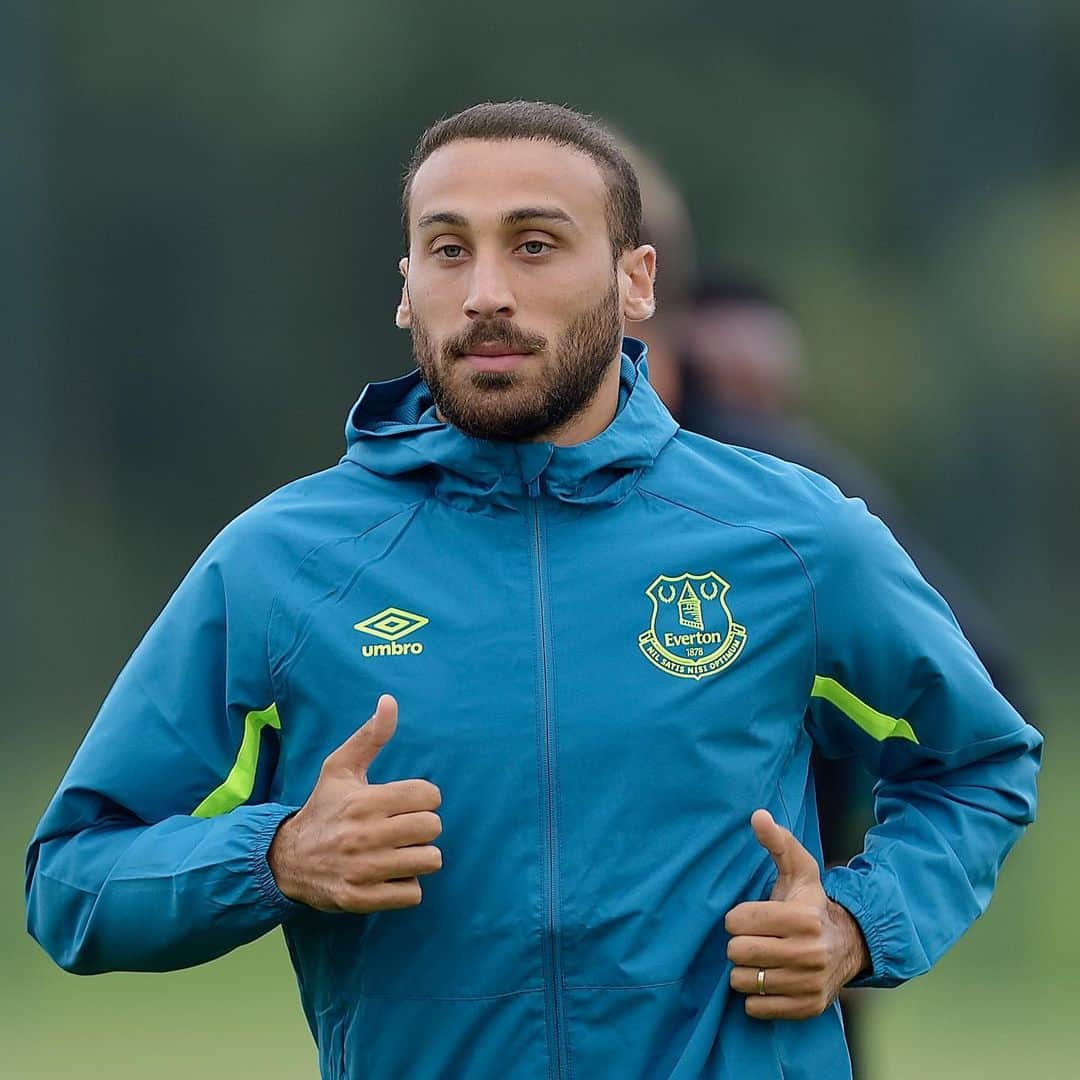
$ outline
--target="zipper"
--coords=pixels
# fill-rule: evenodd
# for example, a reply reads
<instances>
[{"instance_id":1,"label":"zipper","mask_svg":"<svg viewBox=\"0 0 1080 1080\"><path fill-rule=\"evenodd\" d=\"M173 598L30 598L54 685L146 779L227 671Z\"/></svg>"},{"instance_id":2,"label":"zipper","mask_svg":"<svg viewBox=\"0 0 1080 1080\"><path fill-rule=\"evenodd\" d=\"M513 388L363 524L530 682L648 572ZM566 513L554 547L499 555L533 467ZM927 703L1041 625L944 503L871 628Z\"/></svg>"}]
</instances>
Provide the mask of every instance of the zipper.
<instances>
[{"instance_id":1,"label":"zipper","mask_svg":"<svg viewBox=\"0 0 1080 1080\"><path fill-rule=\"evenodd\" d=\"M547 844L546 850L547 924L543 935L545 975L549 1040L554 1047L549 1075L558 1079L568 1076L563 1039L563 1011L558 922L557 811L554 793L555 752L551 718L550 695L551 682L550 656L543 556L543 538L540 499L540 484L538 476L527 485L532 509L538 606L539 654L542 683L543 747L543 781L546 804Z\"/></svg>"}]
</instances>

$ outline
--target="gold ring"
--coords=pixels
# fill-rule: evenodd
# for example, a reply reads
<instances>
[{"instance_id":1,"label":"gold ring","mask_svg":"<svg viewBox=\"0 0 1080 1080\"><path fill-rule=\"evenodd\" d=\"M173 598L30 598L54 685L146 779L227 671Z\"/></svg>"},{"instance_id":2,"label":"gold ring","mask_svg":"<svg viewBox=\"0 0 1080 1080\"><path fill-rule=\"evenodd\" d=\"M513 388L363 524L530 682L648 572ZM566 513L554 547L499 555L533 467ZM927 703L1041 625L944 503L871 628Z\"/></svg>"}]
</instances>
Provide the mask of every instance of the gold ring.
<instances>
[{"instance_id":1,"label":"gold ring","mask_svg":"<svg viewBox=\"0 0 1080 1080\"><path fill-rule=\"evenodd\" d=\"M759 967L757 977L757 993L762 996L766 996L765 983L766 969Z\"/></svg>"}]
</instances>

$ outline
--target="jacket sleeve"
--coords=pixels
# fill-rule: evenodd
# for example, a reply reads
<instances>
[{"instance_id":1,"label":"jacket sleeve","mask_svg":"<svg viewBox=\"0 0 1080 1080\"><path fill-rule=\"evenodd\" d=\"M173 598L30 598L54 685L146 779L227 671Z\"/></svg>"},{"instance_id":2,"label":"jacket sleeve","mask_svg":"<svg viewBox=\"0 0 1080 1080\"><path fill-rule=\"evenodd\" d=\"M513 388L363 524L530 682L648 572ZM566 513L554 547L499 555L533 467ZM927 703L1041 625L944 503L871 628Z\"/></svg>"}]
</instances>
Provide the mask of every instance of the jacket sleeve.
<instances>
[{"instance_id":1,"label":"jacket sleeve","mask_svg":"<svg viewBox=\"0 0 1080 1080\"><path fill-rule=\"evenodd\" d=\"M216 539L190 571L120 673L36 829L26 855L27 930L62 968L82 975L117 970L163 971L197 965L254 939L303 908L280 893L265 857L279 823L297 808L268 801L280 723L274 704L266 653L267 602L252 585L230 581L225 567L237 557L236 522Z\"/></svg>"},{"instance_id":2,"label":"jacket sleeve","mask_svg":"<svg viewBox=\"0 0 1080 1080\"><path fill-rule=\"evenodd\" d=\"M908 556L861 500L847 500L837 492L825 517L824 539L808 566L814 588L817 635L817 672L806 721L811 736L828 757L856 753L874 776L874 825L866 834L864 851L845 865L824 871L824 891L851 912L866 937L873 969L851 985L893 986L928 970L988 906L1003 859L1035 816L1042 736L999 694L943 599L925 582Z\"/></svg>"}]
</instances>

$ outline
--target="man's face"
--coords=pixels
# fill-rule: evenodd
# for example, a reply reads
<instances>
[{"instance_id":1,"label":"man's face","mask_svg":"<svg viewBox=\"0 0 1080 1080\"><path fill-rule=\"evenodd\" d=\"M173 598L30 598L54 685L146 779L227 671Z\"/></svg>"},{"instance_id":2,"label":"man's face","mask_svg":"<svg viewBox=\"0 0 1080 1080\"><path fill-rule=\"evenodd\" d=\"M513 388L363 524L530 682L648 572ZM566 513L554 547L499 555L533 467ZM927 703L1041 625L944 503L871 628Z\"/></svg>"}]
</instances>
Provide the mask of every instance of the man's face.
<instances>
[{"instance_id":1,"label":"man's face","mask_svg":"<svg viewBox=\"0 0 1080 1080\"><path fill-rule=\"evenodd\" d=\"M552 434L587 407L619 355L625 317L644 318L651 314L652 249L640 248L614 259L606 214L607 189L600 169L590 157L574 148L539 140L482 141L470 139L451 143L432 153L418 169L411 188L409 257L400 264L406 278L397 324L411 329L415 359L431 389L441 417L468 434L484 438L524 440Z\"/></svg>"}]
</instances>

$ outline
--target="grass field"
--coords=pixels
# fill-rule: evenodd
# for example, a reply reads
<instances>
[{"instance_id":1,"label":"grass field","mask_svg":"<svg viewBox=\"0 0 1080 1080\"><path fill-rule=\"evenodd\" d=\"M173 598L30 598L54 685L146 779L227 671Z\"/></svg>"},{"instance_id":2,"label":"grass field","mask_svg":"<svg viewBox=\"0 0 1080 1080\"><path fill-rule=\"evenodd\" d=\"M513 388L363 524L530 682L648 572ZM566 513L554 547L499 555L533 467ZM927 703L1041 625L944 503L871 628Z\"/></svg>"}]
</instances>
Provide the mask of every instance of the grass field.
<instances>
[{"instance_id":1,"label":"grass field","mask_svg":"<svg viewBox=\"0 0 1080 1080\"><path fill-rule=\"evenodd\" d=\"M0 907L4 975L0 988L0 1075L47 1080L179 1080L207 1074L268 1080L317 1080L315 1057L280 931L203 968L165 975L119 974L77 979L56 969L24 931L22 863L25 844L73 748L53 746L47 754L25 752L4 788L0 835L5 869ZM1070 695L1061 694L1051 716L1040 794L1039 820L1009 858L991 909L931 974L894 991L863 991L871 1012L872 1080L995 1080L1027 1076L1055 1080L1080 1076L1080 922L1076 915L1080 876L1074 846L1078 804L1074 763L1080 762L1080 730L1068 727Z\"/></svg>"}]
</instances>

